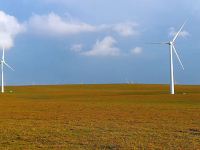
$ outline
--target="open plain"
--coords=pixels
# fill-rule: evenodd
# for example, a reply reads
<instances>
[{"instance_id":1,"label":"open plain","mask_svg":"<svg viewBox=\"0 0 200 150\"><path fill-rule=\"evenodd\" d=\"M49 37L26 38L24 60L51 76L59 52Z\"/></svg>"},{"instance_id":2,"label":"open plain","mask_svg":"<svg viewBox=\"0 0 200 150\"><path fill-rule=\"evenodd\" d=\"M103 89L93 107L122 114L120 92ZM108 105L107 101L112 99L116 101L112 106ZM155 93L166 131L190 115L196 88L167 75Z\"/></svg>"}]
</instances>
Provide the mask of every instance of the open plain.
<instances>
[{"instance_id":1,"label":"open plain","mask_svg":"<svg viewBox=\"0 0 200 150\"><path fill-rule=\"evenodd\" d=\"M0 149L72 149L76 150L81 149L200 149L200 86L176 86L177 95L168 95L169 86L165 85L145 85L123 84L111 85L71 85L49 86L35 86L13 87L6 87L7 92L0 95Z\"/></svg>"}]
</instances>

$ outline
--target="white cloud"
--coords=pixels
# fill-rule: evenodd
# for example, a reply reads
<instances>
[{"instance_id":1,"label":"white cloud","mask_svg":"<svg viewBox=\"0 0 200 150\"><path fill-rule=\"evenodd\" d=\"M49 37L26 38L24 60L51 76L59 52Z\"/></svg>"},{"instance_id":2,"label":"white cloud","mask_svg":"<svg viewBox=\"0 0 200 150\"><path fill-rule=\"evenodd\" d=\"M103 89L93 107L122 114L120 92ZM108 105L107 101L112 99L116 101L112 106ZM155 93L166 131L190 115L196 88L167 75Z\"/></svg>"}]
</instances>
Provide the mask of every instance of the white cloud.
<instances>
[{"instance_id":1,"label":"white cloud","mask_svg":"<svg viewBox=\"0 0 200 150\"><path fill-rule=\"evenodd\" d=\"M131 54L136 55L141 54L143 52L143 48L141 47L135 47L135 48L131 50Z\"/></svg>"},{"instance_id":2,"label":"white cloud","mask_svg":"<svg viewBox=\"0 0 200 150\"><path fill-rule=\"evenodd\" d=\"M29 23L29 27L38 33L50 35L67 35L76 34L84 32L93 32L97 29L95 27L86 23L81 22L70 19L66 20L68 19L63 18L58 15L54 13L51 13L47 15L33 15L30 19L28 25Z\"/></svg>"},{"instance_id":3,"label":"white cloud","mask_svg":"<svg viewBox=\"0 0 200 150\"><path fill-rule=\"evenodd\" d=\"M35 33L38 33L43 35L47 35L60 36L64 35L65 36L83 33L94 32L99 32L110 31L118 33L121 36L125 37L138 35L139 33L138 28L137 30L138 25L136 23L130 22L120 23L111 25L109 24L93 25L84 22L78 21L68 14L67 13L67 17L62 17L52 12L52 13L45 15L38 15L36 14L32 16L29 20L27 26L28 24L29 29Z\"/></svg>"},{"instance_id":4,"label":"white cloud","mask_svg":"<svg viewBox=\"0 0 200 150\"><path fill-rule=\"evenodd\" d=\"M97 31L104 31L109 30L118 34L121 36L126 37L132 36L136 36L139 35L139 31L138 26L140 26L136 23L132 22L120 22L122 23L111 24L113 25L108 24L104 24L97 26L96 27Z\"/></svg>"},{"instance_id":5,"label":"white cloud","mask_svg":"<svg viewBox=\"0 0 200 150\"><path fill-rule=\"evenodd\" d=\"M120 49L114 46L116 44L116 40L112 37L108 36L106 37L101 41L97 41L95 45L93 46L92 50L80 53L83 55L88 56L119 56L120 54Z\"/></svg>"},{"instance_id":6,"label":"white cloud","mask_svg":"<svg viewBox=\"0 0 200 150\"><path fill-rule=\"evenodd\" d=\"M17 35L22 32L26 30L25 29L24 25L19 23L17 19L13 16L11 16L2 11L0 11L0 48L5 47L3 48L8 49L12 47L13 47L14 43L14 39L16 36Z\"/></svg>"},{"instance_id":7,"label":"white cloud","mask_svg":"<svg viewBox=\"0 0 200 150\"><path fill-rule=\"evenodd\" d=\"M78 52L78 53L82 51L83 45L81 44L75 44L71 46L71 51Z\"/></svg>"},{"instance_id":8,"label":"white cloud","mask_svg":"<svg viewBox=\"0 0 200 150\"><path fill-rule=\"evenodd\" d=\"M177 32L174 27L171 27L169 30L169 36L173 37L174 36L178 33ZM190 34L188 31L184 30L180 32L179 37L188 37Z\"/></svg>"},{"instance_id":9,"label":"white cloud","mask_svg":"<svg viewBox=\"0 0 200 150\"><path fill-rule=\"evenodd\" d=\"M139 33L136 28L137 28L138 25L136 23L130 22L126 22L128 23L120 23L113 26L113 31L117 32L118 34L125 37L138 35Z\"/></svg>"}]
</instances>

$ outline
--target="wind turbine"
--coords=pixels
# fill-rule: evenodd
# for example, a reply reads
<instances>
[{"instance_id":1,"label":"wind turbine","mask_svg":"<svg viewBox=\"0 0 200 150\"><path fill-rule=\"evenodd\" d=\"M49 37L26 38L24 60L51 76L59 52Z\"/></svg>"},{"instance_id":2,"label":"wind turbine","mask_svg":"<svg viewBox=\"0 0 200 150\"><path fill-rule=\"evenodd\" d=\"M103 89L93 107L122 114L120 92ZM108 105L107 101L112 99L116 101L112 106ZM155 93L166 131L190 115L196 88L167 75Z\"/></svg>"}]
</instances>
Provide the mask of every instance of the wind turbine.
<instances>
[{"instance_id":1,"label":"wind turbine","mask_svg":"<svg viewBox=\"0 0 200 150\"><path fill-rule=\"evenodd\" d=\"M170 41L168 42L154 43L151 44L164 44L169 45L170 57L170 94L173 94L171 95L175 94L174 81L174 71L173 56L174 52L176 56L183 70L184 70L184 67L182 62L179 56L175 47L175 43L177 39L184 27L186 23L186 20L179 30L175 35L173 39Z\"/></svg>"},{"instance_id":2,"label":"wind turbine","mask_svg":"<svg viewBox=\"0 0 200 150\"><path fill-rule=\"evenodd\" d=\"M3 47L3 51L1 63L1 81L2 79L1 84L2 82L1 89L1 93L4 93L4 65L8 67L9 68L14 71L14 69L5 62L5 58L4 53L5 49Z\"/></svg>"}]
</instances>

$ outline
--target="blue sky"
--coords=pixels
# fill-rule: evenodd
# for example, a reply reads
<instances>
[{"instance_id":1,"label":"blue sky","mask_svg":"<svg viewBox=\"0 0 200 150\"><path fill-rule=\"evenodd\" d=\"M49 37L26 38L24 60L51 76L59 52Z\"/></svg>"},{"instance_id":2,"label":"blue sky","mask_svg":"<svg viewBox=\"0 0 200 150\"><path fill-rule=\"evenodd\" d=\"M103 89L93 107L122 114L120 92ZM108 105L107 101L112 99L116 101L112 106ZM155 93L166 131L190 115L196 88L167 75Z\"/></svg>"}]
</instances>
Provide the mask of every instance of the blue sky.
<instances>
[{"instance_id":1,"label":"blue sky","mask_svg":"<svg viewBox=\"0 0 200 150\"><path fill-rule=\"evenodd\" d=\"M15 68L14 73L8 69L5 70L5 77L6 83L10 85L51 84L94 83L123 83L127 82L142 83L169 84L169 53L167 45L149 45L148 42L153 42L168 41L186 19L190 18L176 43L176 47L185 67L185 71L182 70L175 56L175 79L177 84L200 84L200 68L199 70L200 56L200 2L196 0L169 1L159 0L120 0L116 1L112 0L83 0L23 0L19 1L15 0L2 0L0 4L0 46L6 47L6 59L9 64Z\"/></svg>"}]
</instances>

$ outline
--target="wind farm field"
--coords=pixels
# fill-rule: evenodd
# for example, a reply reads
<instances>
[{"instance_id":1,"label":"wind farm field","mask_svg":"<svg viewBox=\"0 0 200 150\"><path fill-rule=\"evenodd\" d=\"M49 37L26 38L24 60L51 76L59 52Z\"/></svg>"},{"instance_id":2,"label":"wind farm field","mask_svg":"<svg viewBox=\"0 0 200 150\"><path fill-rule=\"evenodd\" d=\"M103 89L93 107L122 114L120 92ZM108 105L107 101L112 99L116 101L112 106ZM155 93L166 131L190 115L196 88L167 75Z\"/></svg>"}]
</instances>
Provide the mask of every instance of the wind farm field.
<instances>
[{"instance_id":1,"label":"wind farm field","mask_svg":"<svg viewBox=\"0 0 200 150\"><path fill-rule=\"evenodd\" d=\"M6 87L6 93L0 95L0 149L72 149L76 150L81 149L200 149L200 86L176 86L177 95L172 96L168 94L168 85L145 85L123 84L111 85L71 85L49 86L35 86L13 87Z\"/></svg>"}]
</instances>

